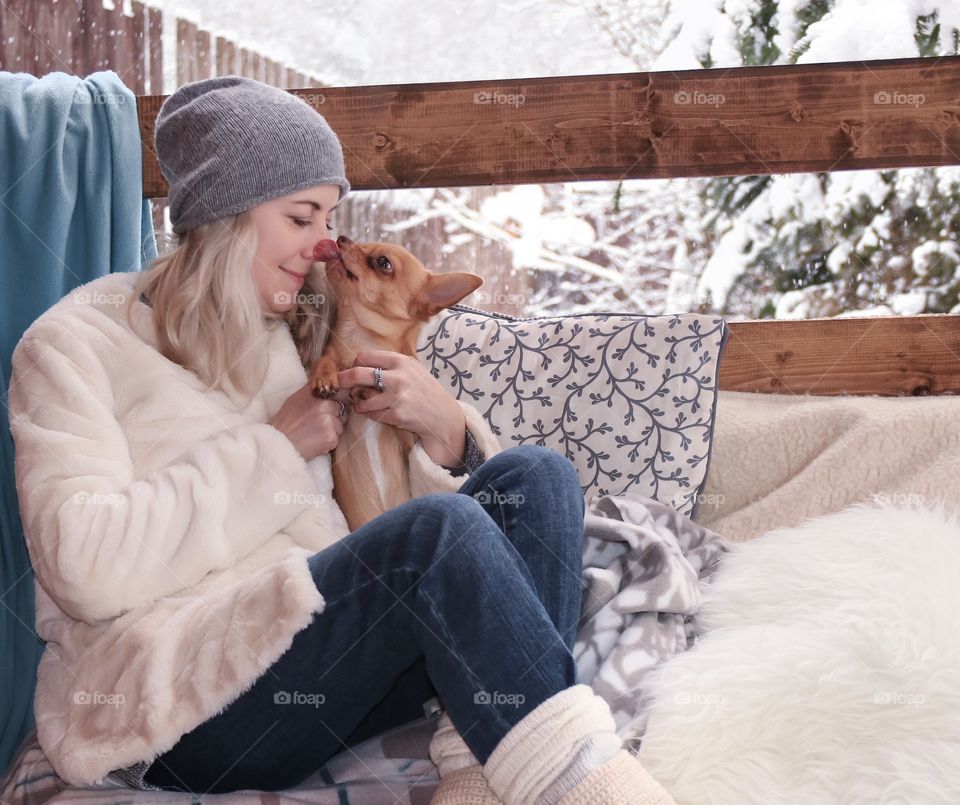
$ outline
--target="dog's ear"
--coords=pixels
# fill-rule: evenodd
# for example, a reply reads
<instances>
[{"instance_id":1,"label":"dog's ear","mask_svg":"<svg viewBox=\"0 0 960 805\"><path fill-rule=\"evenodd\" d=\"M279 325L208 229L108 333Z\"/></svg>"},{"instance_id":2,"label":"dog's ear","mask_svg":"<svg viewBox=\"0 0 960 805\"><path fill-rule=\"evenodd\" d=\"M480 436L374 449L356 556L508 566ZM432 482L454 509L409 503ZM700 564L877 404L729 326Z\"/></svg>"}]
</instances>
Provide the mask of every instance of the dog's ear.
<instances>
[{"instance_id":1,"label":"dog's ear","mask_svg":"<svg viewBox=\"0 0 960 805\"><path fill-rule=\"evenodd\" d=\"M467 272L452 272L444 274L434 274L429 277L411 304L411 314L415 319L426 321L441 310L457 303L483 284L483 279L477 275Z\"/></svg>"}]
</instances>

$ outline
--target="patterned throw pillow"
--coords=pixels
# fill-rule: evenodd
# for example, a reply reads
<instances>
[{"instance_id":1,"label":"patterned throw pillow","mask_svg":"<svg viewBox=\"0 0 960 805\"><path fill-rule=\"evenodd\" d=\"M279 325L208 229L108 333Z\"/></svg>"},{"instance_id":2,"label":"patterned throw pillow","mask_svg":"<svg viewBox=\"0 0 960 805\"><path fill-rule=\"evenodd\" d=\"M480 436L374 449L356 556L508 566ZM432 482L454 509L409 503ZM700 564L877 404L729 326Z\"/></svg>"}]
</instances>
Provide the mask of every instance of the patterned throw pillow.
<instances>
[{"instance_id":1,"label":"patterned throw pillow","mask_svg":"<svg viewBox=\"0 0 960 805\"><path fill-rule=\"evenodd\" d=\"M485 417L504 448L525 443L546 446L568 457L578 469L586 498L630 491L671 504L680 512L693 518L707 472L714 424L719 359L729 331L723 318L698 314L651 316L609 313L521 319L459 305L432 320L421 332L417 356L457 397L470 403Z\"/></svg>"}]
</instances>

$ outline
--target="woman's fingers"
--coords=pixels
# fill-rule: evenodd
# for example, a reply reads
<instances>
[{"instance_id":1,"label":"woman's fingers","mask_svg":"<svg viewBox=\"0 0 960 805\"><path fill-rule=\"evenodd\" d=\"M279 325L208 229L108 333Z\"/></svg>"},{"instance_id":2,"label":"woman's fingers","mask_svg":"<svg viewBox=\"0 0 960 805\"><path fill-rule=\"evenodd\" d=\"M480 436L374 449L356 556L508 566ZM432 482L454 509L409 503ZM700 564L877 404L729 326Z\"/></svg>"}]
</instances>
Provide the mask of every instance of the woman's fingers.
<instances>
[{"instance_id":1,"label":"woman's fingers","mask_svg":"<svg viewBox=\"0 0 960 805\"><path fill-rule=\"evenodd\" d=\"M352 367L379 367L385 369L390 368L394 368L410 357L395 351L369 349L357 353Z\"/></svg>"},{"instance_id":2,"label":"woman's fingers","mask_svg":"<svg viewBox=\"0 0 960 805\"><path fill-rule=\"evenodd\" d=\"M394 407L398 401L394 394L376 393L371 394L365 399L359 399L353 402L352 409L360 413L369 413Z\"/></svg>"},{"instance_id":3,"label":"woman's fingers","mask_svg":"<svg viewBox=\"0 0 960 805\"><path fill-rule=\"evenodd\" d=\"M367 350L357 354L353 366L338 372L338 384L342 387L351 388L355 386L374 386L374 368L381 368L384 388L388 388L388 373L396 383L396 378L417 370L422 367L415 359L401 353L382 350Z\"/></svg>"},{"instance_id":4,"label":"woman's fingers","mask_svg":"<svg viewBox=\"0 0 960 805\"><path fill-rule=\"evenodd\" d=\"M374 383L373 367L359 366L341 370L338 374L338 384L342 390L344 388L349 389L358 386L368 386L373 387ZM388 383L388 370L384 367L381 377L385 389Z\"/></svg>"}]
</instances>

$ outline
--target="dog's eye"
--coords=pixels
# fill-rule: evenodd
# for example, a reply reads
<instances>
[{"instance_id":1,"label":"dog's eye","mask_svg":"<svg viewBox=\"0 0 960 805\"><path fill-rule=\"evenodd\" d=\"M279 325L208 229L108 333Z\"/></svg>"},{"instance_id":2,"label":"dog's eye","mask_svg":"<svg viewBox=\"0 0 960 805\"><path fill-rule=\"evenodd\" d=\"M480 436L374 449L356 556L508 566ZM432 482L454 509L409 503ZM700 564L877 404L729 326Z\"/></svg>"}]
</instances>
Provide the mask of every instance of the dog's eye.
<instances>
[{"instance_id":1,"label":"dog's eye","mask_svg":"<svg viewBox=\"0 0 960 805\"><path fill-rule=\"evenodd\" d=\"M391 262L386 256L380 255L373 259L374 267L381 272L389 274L393 272L393 268Z\"/></svg>"}]
</instances>

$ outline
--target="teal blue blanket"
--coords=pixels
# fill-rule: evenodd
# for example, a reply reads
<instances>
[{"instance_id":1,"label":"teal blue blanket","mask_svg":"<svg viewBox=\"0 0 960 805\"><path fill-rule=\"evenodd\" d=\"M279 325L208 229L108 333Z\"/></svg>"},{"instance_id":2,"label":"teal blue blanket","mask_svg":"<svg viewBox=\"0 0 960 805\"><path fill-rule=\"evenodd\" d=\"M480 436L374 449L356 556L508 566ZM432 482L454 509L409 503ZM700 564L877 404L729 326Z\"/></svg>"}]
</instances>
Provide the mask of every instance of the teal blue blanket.
<instances>
[{"instance_id":1,"label":"teal blue blanket","mask_svg":"<svg viewBox=\"0 0 960 805\"><path fill-rule=\"evenodd\" d=\"M157 254L149 202L142 198L141 143L135 97L113 71L97 72L84 79L57 72L38 79L30 74L0 72L0 380L3 397L0 420L0 775L5 771L16 748L33 724L32 704L36 668L42 648L34 633L34 582L20 524L14 476L13 445L6 416L12 353L23 332L38 316L73 289L105 273L138 271Z\"/></svg>"}]
</instances>

